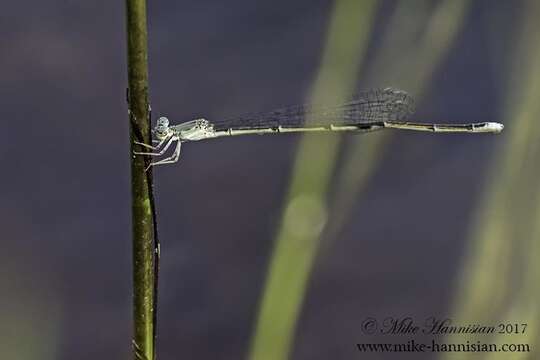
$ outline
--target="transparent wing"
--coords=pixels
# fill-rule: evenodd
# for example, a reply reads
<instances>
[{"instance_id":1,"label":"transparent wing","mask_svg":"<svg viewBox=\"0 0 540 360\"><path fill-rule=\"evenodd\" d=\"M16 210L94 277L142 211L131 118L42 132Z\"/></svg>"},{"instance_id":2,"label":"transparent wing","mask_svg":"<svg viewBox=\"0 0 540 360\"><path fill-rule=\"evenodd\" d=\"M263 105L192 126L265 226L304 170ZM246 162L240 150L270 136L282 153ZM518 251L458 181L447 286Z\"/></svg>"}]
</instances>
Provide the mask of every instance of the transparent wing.
<instances>
[{"instance_id":1,"label":"transparent wing","mask_svg":"<svg viewBox=\"0 0 540 360\"><path fill-rule=\"evenodd\" d=\"M311 104L286 107L263 113L252 113L241 116L212 123L216 132L228 129L238 130L245 129L259 129L283 127L294 128L311 127L330 124L339 125L346 125L365 124L386 121L406 121L414 111L414 100L410 95L403 91L391 88L373 90L359 93L346 102L338 105L315 105Z\"/></svg>"}]
</instances>

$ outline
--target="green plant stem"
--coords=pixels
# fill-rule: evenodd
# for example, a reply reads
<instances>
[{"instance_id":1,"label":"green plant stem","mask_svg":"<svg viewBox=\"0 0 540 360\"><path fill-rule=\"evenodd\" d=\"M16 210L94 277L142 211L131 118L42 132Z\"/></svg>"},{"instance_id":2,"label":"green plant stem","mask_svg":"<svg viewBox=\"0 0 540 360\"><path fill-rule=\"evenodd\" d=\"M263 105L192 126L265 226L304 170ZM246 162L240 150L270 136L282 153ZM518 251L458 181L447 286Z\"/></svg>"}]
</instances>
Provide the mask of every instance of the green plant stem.
<instances>
[{"instance_id":1,"label":"green plant stem","mask_svg":"<svg viewBox=\"0 0 540 360\"><path fill-rule=\"evenodd\" d=\"M155 360L155 314L156 294L155 289L156 285L155 268L157 261L155 250L155 223L151 176L151 171L145 173L145 157L130 155L131 162L133 259L133 275L134 287L133 291L134 317L134 336L133 340L134 358L138 360ZM148 93L147 34L146 11L146 0L126 0L127 37L128 51L127 57L128 69L128 99L130 127L130 154L134 151L133 141L150 143L150 123Z\"/></svg>"}]
</instances>

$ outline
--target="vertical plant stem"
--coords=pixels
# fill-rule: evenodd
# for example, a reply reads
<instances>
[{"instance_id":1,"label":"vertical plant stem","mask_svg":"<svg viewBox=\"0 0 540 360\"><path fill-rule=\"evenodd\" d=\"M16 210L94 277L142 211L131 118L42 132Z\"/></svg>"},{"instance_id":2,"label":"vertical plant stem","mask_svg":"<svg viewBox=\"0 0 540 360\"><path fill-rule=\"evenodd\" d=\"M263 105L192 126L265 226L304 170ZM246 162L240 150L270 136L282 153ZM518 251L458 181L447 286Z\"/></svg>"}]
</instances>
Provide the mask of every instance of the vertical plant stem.
<instances>
[{"instance_id":1,"label":"vertical plant stem","mask_svg":"<svg viewBox=\"0 0 540 360\"><path fill-rule=\"evenodd\" d=\"M145 157L131 155L132 220L133 252L133 274L134 334L133 343L134 359L155 360L155 313L157 276L157 239L155 232L155 218L151 176L151 171L145 173ZM148 94L147 32L146 13L146 0L126 0L127 37L128 49L128 98L130 129L130 150L132 155L134 148L133 141L150 143L150 120Z\"/></svg>"}]
</instances>

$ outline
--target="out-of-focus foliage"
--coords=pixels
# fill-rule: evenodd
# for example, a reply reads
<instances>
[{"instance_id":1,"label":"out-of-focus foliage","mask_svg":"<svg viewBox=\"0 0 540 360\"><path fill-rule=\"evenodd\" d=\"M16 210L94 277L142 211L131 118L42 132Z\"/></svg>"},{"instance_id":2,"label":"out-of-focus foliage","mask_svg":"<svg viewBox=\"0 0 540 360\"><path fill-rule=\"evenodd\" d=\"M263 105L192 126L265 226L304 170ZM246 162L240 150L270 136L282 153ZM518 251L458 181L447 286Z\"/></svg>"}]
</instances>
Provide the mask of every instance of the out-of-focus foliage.
<instances>
[{"instance_id":1,"label":"out-of-focus foliage","mask_svg":"<svg viewBox=\"0 0 540 360\"><path fill-rule=\"evenodd\" d=\"M250 355L250 359L286 359L291 349L297 320L303 301L311 270L327 215L326 195L338 151L339 137L325 137L323 142L320 136L305 136L300 143L279 230L275 242L275 246L269 269ZM312 97L315 102L341 98L352 91L369 37L376 7L376 1L341 0L336 2L329 29L324 52L318 77L314 84Z\"/></svg>"},{"instance_id":2,"label":"out-of-focus foliage","mask_svg":"<svg viewBox=\"0 0 540 360\"><path fill-rule=\"evenodd\" d=\"M483 202L479 205L477 217L471 232L471 244L457 287L453 320L457 324L495 325L499 323L528 323L525 334L514 335L502 334L491 336L471 334L448 336L448 343L477 342L504 344L528 343L533 353L486 353L483 359L530 359L538 357L538 306L536 295L540 292L538 278L540 271L540 225L540 189L538 185L540 173L536 162L540 155L540 76L537 69L540 62L540 2L529 0L523 9L521 28L513 34L515 38L506 54L511 57L505 83L501 88L507 90L500 95L505 99L502 122L508 124L498 152L495 157L487 183ZM470 353L450 353L444 359L462 359L477 358L478 354ZM490 35L498 41L503 37L494 26Z\"/></svg>"},{"instance_id":3,"label":"out-of-focus foliage","mask_svg":"<svg viewBox=\"0 0 540 360\"><path fill-rule=\"evenodd\" d=\"M381 134L362 137L348 155L344 166L337 176L337 192L332 202L327 202L329 180L334 170L340 137L327 137L305 136L300 144L282 217L282 224L277 236L253 341L250 358L254 360L267 359L287 359L294 340L294 333L317 250L323 238L331 238L340 230L352 204L375 167L386 136ZM366 84L391 82L418 95L428 86L432 74L458 33L468 6L468 1L445 0L431 12L427 11L428 1L419 0L412 2L400 2L386 30L386 35ZM350 92L354 85L374 14L375 4L363 1L337 1L318 78L315 83L313 99L317 101L340 98ZM397 57L401 59L400 63L389 66Z\"/></svg>"},{"instance_id":4,"label":"out-of-focus foliage","mask_svg":"<svg viewBox=\"0 0 540 360\"><path fill-rule=\"evenodd\" d=\"M379 51L368 72L366 83L370 85L383 84L390 84L414 94L418 102L430 84L431 77L457 36L465 18L470 2L466 0L452 1L443 1L431 12L427 11L429 0L400 1L389 23ZM377 163L377 158L384 153L384 145L391 135L386 134L375 134L357 139L354 145L348 153L343 167L337 176L336 192L331 213L333 218L327 229L327 237L332 238L338 233L349 213L351 208Z\"/></svg>"},{"instance_id":5,"label":"out-of-focus foliage","mask_svg":"<svg viewBox=\"0 0 540 360\"><path fill-rule=\"evenodd\" d=\"M38 360L36 359L51 360L56 359L58 355L58 345L61 337L62 309L58 294L58 287L49 279L53 278L46 269L38 269L28 266L29 263L17 263L11 260L16 258L23 249L16 249L17 254L13 257L4 258L0 275L0 285L2 289L2 295L0 300L2 324L0 328L1 345L0 350L0 358L5 359ZM32 258L36 255L26 254L27 258ZM25 234L25 230L21 228L21 234ZM24 240L11 238L12 241ZM35 277L39 273L42 277ZM44 283L42 279L48 279Z\"/></svg>"}]
</instances>

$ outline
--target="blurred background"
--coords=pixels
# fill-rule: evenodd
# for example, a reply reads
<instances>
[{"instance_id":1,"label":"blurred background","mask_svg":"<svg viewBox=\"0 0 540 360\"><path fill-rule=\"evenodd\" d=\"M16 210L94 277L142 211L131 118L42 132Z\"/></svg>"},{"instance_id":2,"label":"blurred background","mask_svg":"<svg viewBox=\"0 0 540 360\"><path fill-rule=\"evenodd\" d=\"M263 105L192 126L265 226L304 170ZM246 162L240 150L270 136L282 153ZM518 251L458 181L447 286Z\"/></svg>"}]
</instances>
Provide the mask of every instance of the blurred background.
<instances>
[{"instance_id":1,"label":"blurred background","mask_svg":"<svg viewBox=\"0 0 540 360\"><path fill-rule=\"evenodd\" d=\"M397 1L339 0L175 1L149 2L150 94L154 117L166 115L176 124L201 115L211 120L313 100L335 99L360 90L393 86L410 92L418 102L414 121L456 123L498 121L507 126L501 135L438 135L397 131L339 136L335 135L244 137L185 144L179 164L157 168L154 173L162 257L159 301L158 358L227 359L538 359L538 294L540 213L538 177L540 94L540 3L532 0L498 2L485 0ZM1 359L131 359L131 246L128 124L125 88L127 83L124 2L20 1L5 4L0 16L1 114L3 125L0 224L2 230L0 316ZM368 334L364 322L371 317L381 324L387 318L411 318L421 326L427 318L450 319L457 325L529 324L525 333L453 336ZM356 343L406 343L412 339L418 342L529 344L529 353L359 353Z\"/></svg>"}]
</instances>

